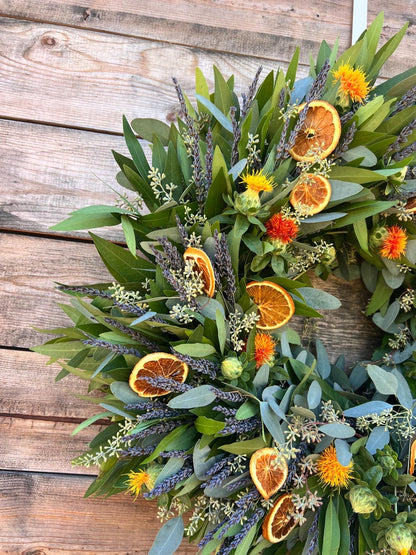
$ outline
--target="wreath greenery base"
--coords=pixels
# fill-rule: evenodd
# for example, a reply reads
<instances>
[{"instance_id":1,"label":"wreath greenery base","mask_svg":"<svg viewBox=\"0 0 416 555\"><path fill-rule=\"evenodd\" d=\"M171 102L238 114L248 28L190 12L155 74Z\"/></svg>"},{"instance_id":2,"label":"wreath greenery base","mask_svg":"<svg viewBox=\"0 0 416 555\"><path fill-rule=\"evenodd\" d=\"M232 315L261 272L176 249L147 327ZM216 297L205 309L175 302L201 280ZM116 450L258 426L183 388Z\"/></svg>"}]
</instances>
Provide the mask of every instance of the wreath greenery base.
<instances>
[{"instance_id":1,"label":"wreath greenery base","mask_svg":"<svg viewBox=\"0 0 416 555\"><path fill-rule=\"evenodd\" d=\"M234 91L234 77L226 78L215 68L213 93L198 68L196 72L196 96L192 104L174 79L182 110L175 125L149 119L124 120L124 134L130 157L113 152L120 169L116 181L127 190L114 206L92 206L77 211L53 229L64 231L122 224L127 249L91 233L95 246L115 282L90 285L58 285L70 298L64 310L74 324L51 331L58 337L34 349L62 365L58 380L71 373L89 381L90 400L103 410L77 427L76 432L103 418L109 423L73 463L99 466L99 473L85 494L109 496L123 491L157 500L162 526L150 553L161 555L174 553L185 536L198 545L201 554L244 554L339 555L375 553L406 555L416 549L415 420L416 325L415 308L416 229L414 219L416 128L416 67L377 85L377 75L404 35L406 26L377 50L383 19L380 14L359 40L339 57L324 41L307 77L296 81L299 52L295 52L287 71L270 72L259 85L260 70L240 103ZM370 360L345 368L341 357L333 364L321 340L305 343L289 325L292 313L312 319L321 317L320 311L339 308L338 298L310 285L310 271L325 280L331 273L347 279L361 278L372 297L364 311L383 332L383 339ZM151 145L151 160L147 159L136 135Z\"/></svg>"}]
</instances>

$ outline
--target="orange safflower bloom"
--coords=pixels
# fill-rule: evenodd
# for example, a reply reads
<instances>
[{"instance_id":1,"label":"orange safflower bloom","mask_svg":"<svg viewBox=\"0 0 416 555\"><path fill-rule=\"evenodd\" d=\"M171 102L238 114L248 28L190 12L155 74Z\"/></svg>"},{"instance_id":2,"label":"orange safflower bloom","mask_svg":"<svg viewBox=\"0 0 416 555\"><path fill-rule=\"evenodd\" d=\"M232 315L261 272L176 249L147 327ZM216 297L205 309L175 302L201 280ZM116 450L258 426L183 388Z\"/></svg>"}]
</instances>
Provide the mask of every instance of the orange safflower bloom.
<instances>
[{"instance_id":1,"label":"orange safflower bloom","mask_svg":"<svg viewBox=\"0 0 416 555\"><path fill-rule=\"evenodd\" d=\"M391 260L396 260L400 258L405 252L408 238L406 231L402 228L398 226L391 226L387 228L387 234L383 241L381 246L380 251L381 256Z\"/></svg>"},{"instance_id":2,"label":"orange safflower bloom","mask_svg":"<svg viewBox=\"0 0 416 555\"><path fill-rule=\"evenodd\" d=\"M272 336L267 333L260 332L256 334L254 342L255 344L255 353L254 357L256 362L256 367L259 368L264 364L268 363L269 364L272 362L276 343Z\"/></svg>"},{"instance_id":3,"label":"orange safflower bloom","mask_svg":"<svg viewBox=\"0 0 416 555\"><path fill-rule=\"evenodd\" d=\"M144 484L150 491L154 486L155 478L145 471L140 470L137 472L133 471L129 472L128 477L126 484L128 487L127 491L131 492L136 498L140 493Z\"/></svg>"},{"instance_id":4,"label":"orange safflower bloom","mask_svg":"<svg viewBox=\"0 0 416 555\"><path fill-rule=\"evenodd\" d=\"M335 446L331 445L322 452L316 466L318 475L322 483L329 486L341 488L347 486L352 474L353 463L351 462L346 466L341 465L337 458Z\"/></svg>"},{"instance_id":5,"label":"orange safflower bloom","mask_svg":"<svg viewBox=\"0 0 416 555\"><path fill-rule=\"evenodd\" d=\"M362 102L368 94L370 89L369 84L366 80L366 75L362 70L354 68L348 64L342 64L334 74L334 83L340 81L339 91L344 101L348 101L350 99L354 102Z\"/></svg>"},{"instance_id":6,"label":"orange safflower bloom","mask_svg":"<svg viewBox=\"0 0 416 555\"><path fill-rule=\"evenodd\" d=\"M287 244L291 242L296 236L299 231L299 227L294 219L289 217L284 217L281 213L277 213L272 216L265 224L268 236L272 239L281 241L283 244Z\"/></svg>"}]
</instances>

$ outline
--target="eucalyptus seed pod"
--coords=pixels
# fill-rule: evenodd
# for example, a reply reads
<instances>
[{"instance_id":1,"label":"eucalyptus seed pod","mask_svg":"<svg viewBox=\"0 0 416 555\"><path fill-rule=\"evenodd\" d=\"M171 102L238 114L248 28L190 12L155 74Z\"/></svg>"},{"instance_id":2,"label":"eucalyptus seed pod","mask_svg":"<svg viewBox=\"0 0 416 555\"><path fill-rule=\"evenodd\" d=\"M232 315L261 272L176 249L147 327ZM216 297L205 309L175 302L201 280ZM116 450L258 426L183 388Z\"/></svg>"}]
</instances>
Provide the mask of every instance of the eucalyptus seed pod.
<instances>
[{"instance_id":1,"label":"eucalyptus seed pod","mask_svg":"<svg viewBox=\"0 0 416 555\"><path fill-rule=\"evenodd\" d=\"M321 257L321 263L328 266L334 262L336 258L336 251L335 247L331 246L330 245L323 253Z\"/></svg>"},{"instance_id":2,"label":"eucalyptus seed pod","mask_svg":"<svg viewBox=\"0 0 416 555\"><path fill-rule=\"evenodd\" d=\"M243 367L240 361L235 357L229 357L224 359L221 365L221 372L224 377L228 379L234 379L239 378L242 373Z\"/></svg>"}]
</instances>

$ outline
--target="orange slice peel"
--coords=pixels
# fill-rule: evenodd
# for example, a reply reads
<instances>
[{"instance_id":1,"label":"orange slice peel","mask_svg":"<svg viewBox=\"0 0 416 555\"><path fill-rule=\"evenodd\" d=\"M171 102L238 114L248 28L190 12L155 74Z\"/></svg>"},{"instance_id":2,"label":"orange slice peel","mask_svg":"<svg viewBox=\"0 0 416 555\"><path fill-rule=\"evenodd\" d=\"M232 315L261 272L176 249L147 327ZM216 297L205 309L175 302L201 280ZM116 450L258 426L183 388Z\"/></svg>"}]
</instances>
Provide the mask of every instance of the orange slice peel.
<instances>
[{"instance_id":1,"label":"orange slice peel","mask_svg":"<svg viewBox=\"0 0 416 555\"><path fill-rule=\"evenodd\" d=\"M310 215L316 214L322 211L328 204L331 198L332 190L330 183L325 177L316 174L308 173L296 184L291 193L290 198L290 202L292 205L298 212Z\"/></svg>"},{"instance_id":2,"label":"orange slice peel","mask_svg":"<svg viewBox=\"0 0 416 555\"><path fill-rule=\"evenodd\" d=\"M285 493L279 497L263 522L262 529L263 537L268 541L272 543L277 543L285 539L296 526L296 522L292 515L294 508L291 494Z\"/></svg>"},{"instance_id":3,"label":"orange slice peel","mask_svg":"<svg viewBox=\"0 0 416 555\"><path fill-rule=\"evenodd\" d=\"M286 481L288 473L288 467L285 461L281 461L277 462L277 457L276 450L272 448L263 448L258 450L251 456L250 463L250 474L254 484L264 499L268 499L278 491L279 491Z\"/></svg>"},{"instance_id":4,"label":"orange slice peel","mask_svg":"<svg viewBox=\"0 0 416 555\"><path fill-rule=\"evenodd\" d=\"M339 115L335 107L325 101L320 100L316 100L309 103L305 119L295 140L294 146L289 150L289 154L298 161L307 162L313 162L317 159L323 159L329 156L337 146L341 135L341 123ZM300 113L305 106L305 103L298 107Z\"/></svg>"},{"instance_id":5,"label":"orange slice peel","mask_svg":"<svg viewBox=\"0 0 416 555\"><path fill-rule=\"evenodd\" d=\"M295 306L292 298L288 292L282 287L270 281L264 281L262 282L251 282L246 286L247 292L257 306L260 318L256 325L257 329L268 330L276 329L286 324L292 317L295 311Z\"/></svg>"},{"instance_id":6,"label":"orange slice peel","mask_svg":"<svg viewBox=\"0 0 416 555\"><path fill-rule=\"evenodd\" d=\"M202 279L204 283L204 293L209 297L213 297L215 293L215 277L213 267L210 259L206 253L201 249L193 247L188 247L185 251L183 257L185 261L192 260L194 270L202 273Z\"/></svg>"}]
</instances>

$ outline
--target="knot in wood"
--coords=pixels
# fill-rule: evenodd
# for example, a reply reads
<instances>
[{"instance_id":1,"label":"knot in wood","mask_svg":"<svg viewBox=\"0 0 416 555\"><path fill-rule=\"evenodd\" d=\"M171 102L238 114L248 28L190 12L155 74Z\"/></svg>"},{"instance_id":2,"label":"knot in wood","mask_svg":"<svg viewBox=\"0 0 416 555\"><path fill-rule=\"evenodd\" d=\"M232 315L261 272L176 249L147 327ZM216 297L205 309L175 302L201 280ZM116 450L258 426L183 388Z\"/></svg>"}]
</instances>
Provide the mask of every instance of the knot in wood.
<instances>
[{"instance_id":1,"label":"knot in wood","mask_svg":"<svg viewBox=\"0 0 416 555\"><path fill-rule=\"evenodd\" d=\"M22 552L22 555L47 555L46 552L41 549L36 549L34 550L29 550Z\"/></svg>"},{"instance_id":2,"label":"knot in wood","mask_svg":"<svg viewBox=\"0 0 416 555\"><path fill-rule=\"evenodd\" d=\"M182 114L180 108L176 108L178 109L173 109L169 112L166 115L166 121L170 123L175 123L177 120L178 116L180 117Z\"/></svg>"},{"instance_id":3,"label":"knot in wood","mask_svg":"<svg viewBox=\"0 0 416 555\"><path fill-rule=\"evenodd\" d=\"M42 36L41 43L42 45L50 48L56 46L57 42L57 41L53 36L47 35L43 37Z\"/></svg>"}]
</instances>

